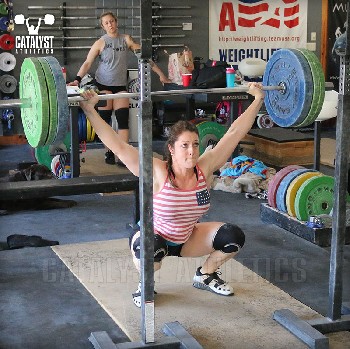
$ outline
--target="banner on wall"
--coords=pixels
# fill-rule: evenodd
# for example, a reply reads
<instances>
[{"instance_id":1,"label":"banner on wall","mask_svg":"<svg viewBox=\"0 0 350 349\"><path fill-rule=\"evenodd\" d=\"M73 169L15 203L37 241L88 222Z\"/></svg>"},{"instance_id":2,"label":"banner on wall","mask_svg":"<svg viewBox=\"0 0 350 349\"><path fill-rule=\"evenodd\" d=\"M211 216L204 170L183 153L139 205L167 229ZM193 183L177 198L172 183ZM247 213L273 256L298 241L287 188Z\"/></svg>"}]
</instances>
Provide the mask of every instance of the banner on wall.
<instances>
[{"instance_id":1,"label":"banner on wall","mask_svg":"<svg viewBox=\"0 0 350 349\"><path fill-rule=\"evenodd\" d=\"M246 58L258 58L268 61L271 56L277 49L284 48L305 48L307 40L307 14L308 0L236 0L232 1L216 0L209 0L209 58L225 61L230 64L237 66L240 61Z\"/></svg>"},{"instance_id":2,"label":"banner on wall","mask_svg":"<svg viewBox=\"0 0 350 349\"><path fill-rule=\"evenodd\" d=\"M346 25L347 13L349 5L348 0L328 0L328 41L327 70L326 81L333 82L335 90L339 91L339 83L340 63L339 58L332 50L335 42L346 30Z\"/></svg>"}]
</instances>

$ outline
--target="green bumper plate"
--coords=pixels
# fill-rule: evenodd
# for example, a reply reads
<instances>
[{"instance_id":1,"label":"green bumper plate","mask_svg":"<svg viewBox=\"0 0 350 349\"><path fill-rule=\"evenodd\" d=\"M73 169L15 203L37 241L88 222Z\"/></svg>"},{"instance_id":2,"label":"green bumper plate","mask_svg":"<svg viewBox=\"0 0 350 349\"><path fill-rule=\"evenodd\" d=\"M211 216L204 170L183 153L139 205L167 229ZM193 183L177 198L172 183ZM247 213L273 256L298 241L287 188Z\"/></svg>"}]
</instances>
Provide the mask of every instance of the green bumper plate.
<instances>
[{"instance_id":1,"label":"green bumper plate","mask_svg":"<svg viewBox=\"0 0 350 349\"><path fill-rule=\"evenodd\" d=\"M296 215L298 219L303 221L307 221L310 216L315 216L323 214L329 214L333 207L334 197L334 177L328 176L320 175L322 176L317 176L307 179L300 187L297 193L295 201L295 209Z\"/></svg>"},{"instance_id":2,"label":"green bumper plate","mask_svg":"<svg viewBox=\"0 0 350 349\"><path fill-rule=\"evenodd\" d=\"M308 114L304 121L297 125L299 127L304 127L312 124L318 116L322 108L324 102L325 94L325 79L321 64L316 55L312 52L306 49L298 49L304 56L307 60L311 69L312 76L313 80L314 90L313 97L310 109Z\"/></svg>"},{"instance_id":3,"label":"green bumper plate","mask_svg":"<svg viewBox=\"0 0 350 349\"><path fill-rule=\"evenodd\" d=\"M58 144L62 142L65 136L68 131L69 117L70 115L68 103L68 99L66 85L62 72L62 69L57 59L51 56L49 57L44 57L49 66L51 70L51 74L53 78L55 85L55 89L56 97L58 102L57 106L58 110L57 127L55 138L53 143Z\"/></svg>"},{"instance_id":4,"label":"green bumper plate","mask_svg":"<svg viewBox=\"0 0 350 349\"><path fill-rule=\"evenodd\" d=\"M47 62L44 58L41 57L37 59L41 65L45 75L47 91L48 92L49 108L50 120L48 128L48 134L46 144L52 144L55 140L57 130L58 116L58 104L56 92L56 85L53 77L51 71L50 67Z\"/></svg>"},{"instance_id":5,"label":"green bumper plate","mask_svg":"<svg viewBox=\"0 0 350 349\"><path fill-rule=\"evenodd\" d=\"M55 145L46 145L42 147L39 147L35 148L35 157L38 163L46 166L51 169L51 163L53 158L59 150L60 151L65 151L70 152L71 144L71 134L68 132L65 137L62 143Z\"/></svg>"},{"instance_id":6,"label":"green bumper plate","mask_svg":"<svg viewBox=\"0 0 350 349\"><path fill-rule=\"evenodd\" d=\"M24 131L29 144L33 147L43 146L45 143L48 135L49 115L49 109L48 107L49 103L47 90L45 82L45 75L40 63L30 58L25 58L21 66L19 90L20 99L26 100L30 101L28 105L21 108L21 117Z\"/></svg>"},{"instance_id":7,"label":"green bumper plate","mask_svg":"<svg viewBox=\"0 0 350 349\"><path fill-rule=\"evenodd\" d=\"M200 154L203 154L208 145L214 145L222 138L225 133L227 129L223 126L215 122L207 121L209 122L203 122L196 125L197 128L199 133L199 146Z\"/></svg>"}]
</instances>

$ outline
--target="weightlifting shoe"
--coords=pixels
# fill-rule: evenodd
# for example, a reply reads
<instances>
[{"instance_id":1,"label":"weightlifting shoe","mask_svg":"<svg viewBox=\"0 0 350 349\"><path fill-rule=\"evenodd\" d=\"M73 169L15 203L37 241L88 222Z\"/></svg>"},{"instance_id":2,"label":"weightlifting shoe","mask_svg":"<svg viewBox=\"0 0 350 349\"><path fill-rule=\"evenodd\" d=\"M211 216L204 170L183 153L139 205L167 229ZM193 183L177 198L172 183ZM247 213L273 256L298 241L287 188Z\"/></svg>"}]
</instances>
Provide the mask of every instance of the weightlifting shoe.
<instances>
[{"instance_id":1,"label":"weightlifting shoe","mask_svg":"<svg viewBox=\"0 0 350 349\"><path fill-rule=\"evenodd\" d=\"M117 162L115 162L115 157L113 152L109 150L105 154L105 163L108 164L113 165Z\"/></svg>"},{"instance_id":2,"label":"weightlifting shoe","mask_svg":"<svg viewBox=\"0 0 350 349\"><path fill-rule=\"evenodd\" d=\"M141 282L139 282L137 290L133 293L132 294L133 301L135 305L139 308L141 307ZM157 293L155 290L154 292L155 296Z\"/></svg>"},{"instance_id":3,"label":"weightlifting shoe","mask_svg":"<svg viewBox=\"0 0 350 349\"><path fill-rule=\"evenodd\" d=\"M201 273L201 266L197 270L193 279L193 286L197 288L209 291L220 295L227 296L232 296L234 293L232 287L218 276L222 274L219 268L214 272L209 274L205 273Z\"/></svg>"}]
</instances>

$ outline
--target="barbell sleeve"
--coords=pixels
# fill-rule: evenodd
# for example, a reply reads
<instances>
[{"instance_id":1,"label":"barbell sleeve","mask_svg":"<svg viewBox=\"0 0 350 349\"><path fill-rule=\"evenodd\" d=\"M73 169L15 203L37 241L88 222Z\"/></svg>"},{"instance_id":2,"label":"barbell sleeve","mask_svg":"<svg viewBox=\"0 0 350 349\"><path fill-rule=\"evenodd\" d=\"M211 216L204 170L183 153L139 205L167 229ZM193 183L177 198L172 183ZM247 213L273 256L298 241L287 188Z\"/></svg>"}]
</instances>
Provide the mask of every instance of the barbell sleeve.
<instances>
[{"instance_id":1,"label":"barbell sleeve","mask_svg":"<svg viewBox=\"0 0 350 349\"><path fill-rule=\"evenodd\" d=\"M28 100L22 99L8 99L6 100L0 100L0 109L5 108L11 108L16 107L23 108L27 106L31 107L31 102L28 98Z\"/></svg>"}]
</instances>

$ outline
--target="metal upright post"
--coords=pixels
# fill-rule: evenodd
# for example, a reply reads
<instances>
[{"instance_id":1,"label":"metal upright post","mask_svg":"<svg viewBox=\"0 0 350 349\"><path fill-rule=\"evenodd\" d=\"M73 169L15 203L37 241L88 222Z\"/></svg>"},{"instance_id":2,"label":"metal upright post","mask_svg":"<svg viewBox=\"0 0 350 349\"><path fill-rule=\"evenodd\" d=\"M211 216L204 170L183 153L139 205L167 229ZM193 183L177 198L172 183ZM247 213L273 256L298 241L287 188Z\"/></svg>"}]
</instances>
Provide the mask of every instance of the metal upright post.
<instances>
[{"instance_id":1,"label":"metal upright post","mask_svg":"<svg viewBox=\"0 0 350 349\"><path fill-rule=\"evenodd\" d=\"M346 202L348 174L347 168L350 142L348 132L350 125L350 32L349 28L347 31L347 43L344 57L340 55L340 67L339 86L336 137L336 152L335 175L335 196L333 212L333 219L331 249L330 272L329 295L330 299L328 313L328 317L333 320L337 320L341 317L342 297L343 252L345 240L346 220ZM348 24L349 22L349 11L348 12Z\"/></svg>"},{"instance_id":2,"label":"metal upright post","mask_svg":"<svg viewBox=\"0 0 350 349\"><path fill-rule=\"evenodd\" d=\"M321 121L315 121L314 126L314 162L313 169L319 171L320 169L320 150L321 134L321 130L322 126Z\"/></svg>"},{"instance_id":3,"label":"metal upright post","mask_svg":"<svg viewBox=\"0 0 350 349\"><path fill-rule=\"evenodd\" d=\"M140 90L140 113L138 121L138 128L139 132L138 139L139 149L140 179L139 183L140 191L141 245L141 302L142 320L141 325L142 329L142 342L147 343L154 342L154 248L153 215L153 185L152 146L152 115L151 86L150 60L152 56L152 0L141 0L141 5L140 12L142 20L141 27L141 51L139 60Z\"/></svg>"},{"instance_id":4,"label":"metal upright post","mask_svg":"<svg viewBox=\"0 0 350 349\"><path fill-rule=\"evenodd\" d=\"M79 118L78 112L78 108L70 107L70 125L71 141L70 158L71 176L74 177L79 177L80 175L80 166L79 143L78 117Z\"/></svg>"}]
</instances>

